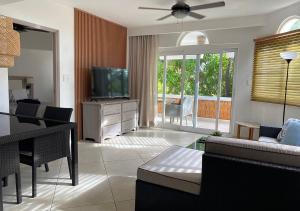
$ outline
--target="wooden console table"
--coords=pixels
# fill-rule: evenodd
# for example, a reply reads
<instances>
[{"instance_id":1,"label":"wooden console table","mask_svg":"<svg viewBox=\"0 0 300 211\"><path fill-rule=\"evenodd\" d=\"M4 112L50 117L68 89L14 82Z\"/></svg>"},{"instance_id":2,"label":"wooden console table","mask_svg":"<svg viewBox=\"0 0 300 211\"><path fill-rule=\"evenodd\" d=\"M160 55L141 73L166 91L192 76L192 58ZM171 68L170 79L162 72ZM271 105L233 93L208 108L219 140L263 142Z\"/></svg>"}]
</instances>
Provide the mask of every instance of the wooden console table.
<instances>
[{"instance_id":1,"label":"wooden console table","mask_svg":"<svg viewBox=\"0 0 300 211\"><path fill-rule=\"evenodd\" d=\"M237 126L237 137L238 139L242 137L240 136L241 128L241 127L245 127L249 129L249 133L248 138L249 140L253 140L253 137L254 129L258 129L260 128L260 124L256 123L245 122L241 122L238 121L236 122Z\"/></svg>"}]
</instances>

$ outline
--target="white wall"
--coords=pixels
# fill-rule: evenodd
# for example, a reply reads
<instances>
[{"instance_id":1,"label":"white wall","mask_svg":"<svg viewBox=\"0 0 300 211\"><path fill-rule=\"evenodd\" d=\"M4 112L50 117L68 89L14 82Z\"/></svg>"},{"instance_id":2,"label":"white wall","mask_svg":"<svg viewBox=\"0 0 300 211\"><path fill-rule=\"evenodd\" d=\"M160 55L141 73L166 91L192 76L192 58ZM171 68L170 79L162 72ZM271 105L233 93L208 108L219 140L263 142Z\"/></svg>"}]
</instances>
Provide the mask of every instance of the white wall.
<instances>
[{"instance_id":1,"label":"white wall","mask_svg":"<svg viewBox=\"0 0 300 211\"><path fill-rule=\"evenodd\" d=\"M282 118L283 106L281 105L267 103L251 102L251 114L249 118L253 121L261 122L267 125L281 126ZM291 6L273 13L269 14L268 19L268 24L263 29L262 34L267 35L275 34L277 31L281 23L287 18L294 15L300 15L300 2ZM300 118L300 108L292 106L287 106L286 114L286 118L290 118L292 117L296 118ZM253 51L253 49L250 50ZM251 67L252 69L252 64Z\"/></svg>"},{"instance_id":2,"label":"white wall","mask_svg":"<svg viewBox=\"0 0 300 211\"><path fill-rule=\"evenodd\" d=\"M54 104L54 99L53 60L53 33L48 33L32 31L28 31L20 33L21 39L21 56L15 58L15 66L11 68L10 67L8 72L9 76L24 76L33 77L34 81L34 98L38 99L42 102L50 104ZM15 85L14 81L9 81L9 89L19 89Z\"/></svg>"},{"instance_id":3,"label":"white wall","mask_svg":"<svg viewBox=\"0 0 300 211\"><path fill-rule=\"evenodd\" d=\"M65 107L70 107L74 108L75 90L74 67L74 9L70 7L54 3L53 1L49 0L27 0L24 1L2 6L0 6L0 14L8 16L13 18L19 20L53 29L59 32L59 56L59 69L60 73L59 77L60 93L60 106ZM2 83L0 89L8 90L8 84L4 85ZM74 121L74 112L72 118ZM0 102L1 105L4 102ZM6 76L2 76L3 78Z\"/></svg>"},{"instance_id":4,"label":"white wall","mask_svg":"<svg viewBox=\"0 0 300 211\"><path fill-rule=\"evenodd\" d=\"M9 112L9 102L8 85L8 72L6 68L0 68L0 99L1 97L0 104L0 112Z\"/></svg>"},{"instance_id":5,"label":"white wall","mask_svg":"<svg viewBox=\"0 0 300 211\"><path fill-rule=\"evenodd\" d=\"M21 56L15 60L15 65L13 68L9 68L9 75L18 76L24 76L33 77L34 90L33 91L35 99L39 99L41 102L45 103L54 104L54 94L53 71L53 53L52 51L32 49L24 49L23 47ZM11 89L17 88L13 86L11 82L8 87Z\"/></svg>"},{"instance_id":6,"label":"white wall","mask_svg":"<svg viewBox=\"0 0 300 211\"><path fill-rule=\"evenodd\" d=\"M225 43L238 43L238 67L236 71L237 76L235 85L236 93L234 102L235 104L236 120L258 122L265 125L274 126L281 126L282 122L282 115L283 107L282 105L251 101L252 70L253 66L254 44L253 39L269 35L272 35L276 33L281 23L287 18L294 15L300 15L300 3L298 3L288 7L263 16L264 18L265 24L262 22L256 25L246 22L244 27L239 26L239 22L231 23L225 22L228 29L217 28L214 30L209 28L206 23L199 24L199 23L192 26L188 23L188 27L197 30L203 31L201 27L197 28L197 25L206 26L204 31L207 35L209 39L210 43L220 44ZM153 27L150 29L154 32L158 32L160 40L160 47L175 47L180 34L174 30L174 26L170 25L170 33L168 34L159 27ZM300 118L300 107L287 106L286 118L293 117ZM150 33L148 29L137 28L139 29L129 29L129 33L132 35L145 34ZM245 21L245 18L238 18L242 21ZM219 20L219 26L224 20ZM163 32L160 35L159 32Z\"/></svg>"}]
</instances>

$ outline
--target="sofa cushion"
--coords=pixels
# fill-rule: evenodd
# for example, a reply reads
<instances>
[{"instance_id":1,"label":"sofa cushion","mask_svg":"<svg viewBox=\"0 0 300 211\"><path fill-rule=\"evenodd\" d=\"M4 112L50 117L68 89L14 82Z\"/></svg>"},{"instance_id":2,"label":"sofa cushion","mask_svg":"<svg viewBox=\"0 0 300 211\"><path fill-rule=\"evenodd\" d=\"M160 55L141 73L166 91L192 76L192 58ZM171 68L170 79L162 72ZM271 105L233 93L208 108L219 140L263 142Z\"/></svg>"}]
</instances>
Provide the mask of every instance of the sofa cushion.
<instances>
[{"instance_id":1,"label":"sofa cushion","mask_svg":"<svg viewBox=\"0 0 300 211\"><path fill-rule=\"evenodd\" d=\"M277 138L278 141L281 142L286 134L287 129L290 123L296 122L300 122L300 120L298 119L291 118L287 120L282 127L282 129L278 135Z\"/></svg>"},{"instance_id":2,"label":"sofa cushion","mask_svg":"<svg viewBox=\"0 0 300 211\"><path fill-rule=\"evenodd\" d=\"M290 122L287 128L285 135L282 140L281 143L282 144L297 146L300 146L300 122L298 121L292 121L294 122Z\"/></svg>"},{"instance_id":3,"label":"sofa cushion","mask_svg":"<svg viewBox=\"0 0 300 211\"><path fill-rule=\"evenodd\" d=\"M237 158L250 160L255 161L281 165L300 168L300 147L292 146L281 144L276 144L265 142L252 141L240 139L227 138L221 137L208 137L206 143L205 152L219 155L223 155Z\"/></svg>"},{"instance_id":4,"label":"sofa cushion","mask_svg":"<svg viewBox=\"0 0 300 211\"><path fill-rule=\"evenodd\" d=\"M273 138L262 136L260 137L259 137L258 141L260 142L264 142L278 144L279 143L277 139L275 138Z\"/></svg>"},{"instance_id":5,"label":"sofa cushion","mask_svg":"<svg viewBox=\"0 0 300 211\"><path fill-rule=\"evenodd\" d=\"M173 146L168 149L164 151L159 155L138 168L137 179L150 183L186 192L194 194L199 194L200 192L201 175L202 161L202 156L203 152L191 149L189 149L177 146Z\"/></svg>"}]
</instances>

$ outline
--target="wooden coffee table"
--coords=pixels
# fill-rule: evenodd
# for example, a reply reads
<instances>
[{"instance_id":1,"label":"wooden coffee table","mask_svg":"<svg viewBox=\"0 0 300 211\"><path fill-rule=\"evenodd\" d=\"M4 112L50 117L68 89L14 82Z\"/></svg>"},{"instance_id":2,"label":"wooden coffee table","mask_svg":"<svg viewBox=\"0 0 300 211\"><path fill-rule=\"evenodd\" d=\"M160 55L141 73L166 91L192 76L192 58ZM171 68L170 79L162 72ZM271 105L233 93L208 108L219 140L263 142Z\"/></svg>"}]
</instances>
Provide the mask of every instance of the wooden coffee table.
<instances>
[{"instance_id":1,"label":"wooden coffee table","mask_svg":"<svg viewBox=\"0 0 300 211\"><path fill-rule=\"evenodd\" d=\"M236 122L237 126L237 138L240 138L241 127L245 127L249 129L249 134L248 138L249 140L253 140L253 137L254 129L258 129L260 128L260 124L256 123L246 122L242 122L238 121Z\"/></svg>"}]
</instances>

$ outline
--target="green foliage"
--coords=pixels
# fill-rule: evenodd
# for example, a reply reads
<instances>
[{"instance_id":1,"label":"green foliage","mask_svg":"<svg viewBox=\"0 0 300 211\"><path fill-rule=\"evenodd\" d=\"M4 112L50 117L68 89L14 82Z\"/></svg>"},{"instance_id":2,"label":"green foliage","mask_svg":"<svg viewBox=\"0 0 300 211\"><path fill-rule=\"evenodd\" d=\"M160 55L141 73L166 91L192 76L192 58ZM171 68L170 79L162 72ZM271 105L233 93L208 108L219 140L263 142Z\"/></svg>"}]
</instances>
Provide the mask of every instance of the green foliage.
<instances>
[{"instance_id":1,"label":"green foliage","mask_svg":"<svg viewBox=\"0 0 300 211\"><path fill-rule=\"evenodd\" d=\"M199 96L217 96L218 86L219 64L220 59L218 54L204 54L200 61L200 68L201 70L199 74ZM167 72L166 79L166 94L170 94L179 95L181 90L181 73L183 64L183 60L179 59L177 60L168 60ZM222 60L222 89L221 89L223 97L232 97L233 67L233 61L224 54ZM194 95L195 89L197 59L186 59L185 64L184 95ZM158 93L162 94L163 92L164 64L164 60L158 60Z\"/></svg>"},{"instance_id":2,"label":"green foliage","mask_svg":"<svg viewBox=\"0 0 300 211\"><path fill-rule=\"evenodd\" d=\"M221 137L222 135L223 134L219 131L215 131L213 132L209 135Z\"/></svg>"},{"instance_id":3,"label":"green foliage","mask_svg":"<svg viewBox=\"0 0 300 211\"><path fill-rule=\"evenodd\" d=\"M203 136L197 140L197 143L202 143L206 141L207 140L207 136Z\"/></svg>"}]
</instances>

